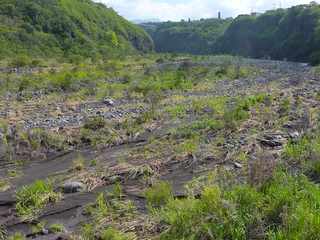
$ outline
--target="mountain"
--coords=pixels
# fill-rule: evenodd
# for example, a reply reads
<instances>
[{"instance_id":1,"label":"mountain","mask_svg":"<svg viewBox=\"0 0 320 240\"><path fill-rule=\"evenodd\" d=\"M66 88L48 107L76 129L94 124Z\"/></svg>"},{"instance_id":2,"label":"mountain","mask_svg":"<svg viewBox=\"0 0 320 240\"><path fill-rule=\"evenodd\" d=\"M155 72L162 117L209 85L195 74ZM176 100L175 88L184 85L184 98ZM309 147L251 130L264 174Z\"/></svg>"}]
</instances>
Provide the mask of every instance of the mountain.
<instances>
[{"instance_id":1,"label":"mountain","mask_svg":"<svg viewBox=\"0 0 320 240\"><path fill-rule=\"evenodd\" d=\"M153 50L153 42L143 29L119 16L114 10L100 3L95 3L90 0L1 0L0 9L0 55L2 58L22 53L31 56L66 56L79 55L88 57L111 56L117 54L122 54L139 51L146 52Z\"/></svg>"},{"instance_id":2,"label":"mountain","mask_svg":"<svg viewBox=\"0 0 320 240\"><path fill-rule=\"evenodd\" d=\"M198 21L184 22L169 22L140 24L152 37L154 41L156 50L160 52L190 53L195 54L230 54L258 58L270 58L280 60L286 59L291 61L308 62L315 64L320 64L320 5L313 2L309 4L295 6L288 9L280 9L269 11L263 14L241 15L234 19L218 20L220 19L210 19Z\"/></svg>"},{"instance_id":3,"label":"mountain","mask_svg":"<svg viewBox=\"0 0 320 240\"><path fill-rule=\"evenodd\" d=\"M144 23L140 25L148 32L153 39L155 45L156 51L161 52L177 52L181 53L204 54L212 52L211 48L212 49L218 39L228 27L233 19L228 19L224 20L220 19L203 19L195 21L168 22L156 23Z\"/></svg>"}]
</instances>

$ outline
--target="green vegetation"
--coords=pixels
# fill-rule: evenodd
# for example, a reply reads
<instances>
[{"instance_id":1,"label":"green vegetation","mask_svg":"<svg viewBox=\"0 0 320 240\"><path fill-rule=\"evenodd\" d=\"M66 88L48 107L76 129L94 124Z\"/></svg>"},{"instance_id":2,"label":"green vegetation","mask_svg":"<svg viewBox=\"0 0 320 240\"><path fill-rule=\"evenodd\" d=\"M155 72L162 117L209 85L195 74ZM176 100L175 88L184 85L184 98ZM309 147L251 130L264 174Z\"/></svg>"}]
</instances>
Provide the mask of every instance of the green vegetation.
<instances>
[{"instance_id":1,"label":"green vegetation","mask_svg":"<svg viewBox=\"0 0 320 240\"><path fill-rule=\"evenodd\" d=\"M0 12L0 163L3 168L0 172L0 192L5 196L15 190L16 203L13 212L10 199L2 201L4 219L0 226L0 240L23 240L27 238L60 237L88 240L134 240L138 239L181 240L310 240L320 239L320 145L318 76L320 67L310 68L301 64L261 61L225 55L213 56L178 55L174 52L188 52L196 54L228 53L245 56L319 62L320 50L320 7L316 3L271 11L259 15L243 15L233 19L213 19L184 22L149 23L143 25L155 40L157 50L175 53L145 54L153 50L153 43L145 31L122 18L110 8L90 0L1 0ZM35 182L17 189L21 182ZM72 225L61 225L72 218ZM48 180L35 180L44 175Z\"/></svg>"},{"instance_id":2,"label":"green vegetation","mask_svg":"<svg viewBox=\"0 0 320 240\"><path fill-rule=\"evenodd\" d=\"M81 154L78 154L77 158L73 160L72 169L73 170L78 171L82 171L85 167L85 160Z\"/></svg>"},{"instance_id":3,"label":"green vegetation","mask_svg":"<svg viewBox=\"0 0 320 240\"><path fill-rule=\"evenodd\" d=\"M124 224L125 222L133 219L135 211L135 207L131 201L127 200L122 200L120 191L119 185L115 187L114 193L110 194L107 201L105 194L101 193L97 198L95 203L87 207L87 212L91 217L92 220L88 224L84 224L81 230L81 235L84 239L89 240L101 239L104 240L115 239L113 240L136 239L134 234L128 233L123 233L115 228L114 224L116 220L121 222Z\"/></svg>"},{"instance_id":4,"label":"green vegetation","mask_svg":"<svg viewBox=\"0 0 320 240\"><path fill-rule=\"evenodd\" d=\"M289 166L294 166L304 172L314 180L319 182L320 178L320 163L319 159L320 155L320 139L318 131L311 134L307 134L297 141L292 141L287 144L283 153L283 157L286 161Z\"/></svg>"},{"instance_id":5,"label":"green vegetation","mask_svg":"<svg viewBox=\"0 0 320 240\"><path fill-rule=\"evenodd\" d=\"M49 227L49 231L52 233L62 233L66 231L64 226L61 224L51 224Z\"/></svg>"},{"instance_id":6,"label":"green vegetation","mask_svg":"<svg viewBox=\"0 0 320 240\"><path fill-rule=\"evenodd\" d=\"M14 57L18 55L17 60L11 63L16 66L34 65L36 63L28 59L32 57L67 57L72 61L77 61L83 58L91 58L110 57L122 54L134 53L137 50L144 52L152 50L152 42L147 34L140 28L121 17L113 10L101 4L92 2L91 0L78 1L72 0L35 1L29 0L5 0L1 2L0 11L0 57L7 57L9 56Z\"/></svg>"},{"instance_id":7,"label":"green vegetation","mask_svg":"<svg viewBox=\"0 0 320 240\"><path fill-rule=\"evenodd\" d=\"M95 131L100 129L104 128L106 124L105 120L101 117L95 117L93 118L87 120L89 121L85 122L85 123L83 127L85 128L83 129L87 129Z\"/></svg>"},{"instance_id":8,"label":"green vegetation","mask_svg":"<svg viewBox=\"0 0 320 240\"><path fill-rule=\"evenodd\" d=\"M146 23L141 25L150 35L153 39L155 44L156 51L161 52L176 52L180 53L203 54L207 54L211 52L215 44L218 39L228 27L232 20L232 19L223 20L213 19L201 19L203 20L187 22L186 21L176 22L152 23Z\"/></svg>"},{"instance_id":9,"label":"green vegetation","mask_svg":"<svg viewBox=\"0 0 320 240\"><path fill-rule=\"evenodd\" d=\"M0 192L3 192L8 190L9 188L10 190L10 182L7 180L3 179L1 180L0 181Z\"/></svg>"},{"instance_id":10,"label":"green vegetation","mask_svg":"<svg viewBox=\"0 0 320 240\"><path fill-rule=\"evenodd\" d=\"M25 240L26 239L24 235L21 233L15 233L15 234L9 237L8 240Z\"/></svg>"},{"instance_id":11,"label":"green vegetation","mask_svg":"<svg viewBox=\"0 0 320 240\"><path fill-rule=\"evenodd\" d=\"M185 199L177 199L171 200L162 208L158 212L158 217L168 225L168 230L161 235L161 239L233 239L237 240L246 239L254 239L259 236L265 239L275 240L286 239L316 239L320 232L319 223L320 216L319 211L320 190L317 185L313 184L304 176L293 177L281 171L276 173L272 180L264 184L259 190L245 185L235 187L231 190L223 190L216 185L210 186L206 186L203 191L199 200L192 197Z\"/></svg>"},{"instance_id":12,"label":"green vegetation","mask_svg":"<svg viewBox=\"0 0 320 240\"><path fill-rule=\"evenodd\" d=\"M16 209L19 216L25 219L32 219L36 217L43 209L48 203L58 201L61 197L59 193L55 193L53 189L53 184L39 180L34 183L30 185L23 187L17 191L16 196Z\"/></svg>"},{"instance_id":13,"label":"green vegetation","mask_svg":"<svg viewBox=\"0 0 320 240\"><path fill-rule=\"evenodd\" d=\"M110 227L102 232L100 239L103 240L133 240L134 238L134 236L131 236L127 234L122 233L117 230L113 229L115 228Z\"/></svg>"},{"instance_id":14,"label":"green vegetation","mask_svg":"<svg viewBox=\"0 0 320 240\"><path fill-rule=\"evenodd\" d=\"M217 51L234 54L259 58L266 57L270 57L274 59L286 59L295 61L306 62L319 63L319 32L320 6L315 4L297 6L287 9L281 9L269 11L262 15L257 17L253 16L240 16L234 20L225 33L217 46Z\"/></svg>"},{"instance_id":15,"label":"green vegetation","mask_svg":"<svg viewBox=\"0 0 320 240\"><path fill-rule=\"evenodd\" d=\"M170 184L169 184L165 182L160 182L149 188L145 193L146 199L149 207L154 208L160 207L164 205L170 200L174 197L173 196L172 190Z\"/></svg>"},{"instance_id":16,"label":"green vegetation","mask_svg":"<svg viewBox=\"0 0 320 240\"><path fill-rule=\"evenodd\" d=\"M54 132L43 130L45 129L36 128L29 130L24 130L17 127L17 134L13 138L9 136L9 132L7 130L3 136L4 140L3 144L5 144L6 148L6 158L9 160L17 160L23 163L31 158L33 154L38 156L40 158L46 158L41 154L49 151L53 151L58 152L66 150L68 146L65 136ZM20 154L16 150L10 146L18 142L24 143L24 148L30 150L21 156L20 155L20 159L15 159L17 154ZM12 170L8 172L10 177L15 177L20 174L16 170Z\"/></svg>"},{"instance_id":17,"label":"green vegetation","mask_svg":"<svg viewBox=\"0 0 320 240\"><path fill-rule=\"evenodd\" d=\"M320 33L319 29L320 7L318 4L311 3L306 5L300 5L286 9L280 9L269 11L261 15L241 15L234 19L218 20L220 19L211 19L187 22L186 21L176 22L153 23L141 24L152 37L155 43L155 47L158 52L191 53L194 54L212 54L220 53L238 55L257 58L270 58L282 60L285 59L293 61L306 62L310 62L316 64L320 64L320 50L319 45Z\"/></svg>"}]
</instances>

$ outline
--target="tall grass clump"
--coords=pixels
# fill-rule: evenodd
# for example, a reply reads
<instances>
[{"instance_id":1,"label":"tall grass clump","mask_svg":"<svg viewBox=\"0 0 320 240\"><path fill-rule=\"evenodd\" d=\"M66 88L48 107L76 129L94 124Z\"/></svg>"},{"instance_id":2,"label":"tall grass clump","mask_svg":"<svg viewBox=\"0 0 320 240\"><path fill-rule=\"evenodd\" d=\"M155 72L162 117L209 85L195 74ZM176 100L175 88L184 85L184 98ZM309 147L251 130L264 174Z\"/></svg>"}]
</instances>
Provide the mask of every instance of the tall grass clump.
<instances>
[{"instance_id":1,"label":"tall grass clump","mask_svg":"<svg viewBox=\"0 0 320 240\"><path fill-rule=\"evenodd\" d=\"M156 208L160 207L164 205L173 198L172 188L171 187L169 183L165 182L160 182L158 183L146 190L145 195L147 202L148 206L152 208Z\"/></svg>"},{"instance_id":2,"label":"tall grass clump","mask_svg":"<svg viewBox=\"0 0 320 240\"><path fill-rule=\"evenodd\" d=\"M48 203L53 202L57 202L62 196L58 193L54 192L52 183L39 180L34 183L30 185L23 187L17 191L16 196L16 208L18 215L24 219L32 219L38 215Z\"/></svg>"},{"instance_id":3,"label":"tall grass clump","mask_svg":"<svg viewBox=\"0 0 320 240\"><path fill-rule=\"evenodd\" d=\"M166 226L166 230L161 235L160 239L164 240L171 239L187 239L191 240L202 239L222 240L226 239L235 240L258 239L279 240L286 239L290 240L301 239L317 239L320 233L320 190L318 186L310 181L304 175L292 176L282 171L277 171L271 180L262 185L259 189L246 185L235 186L229 190L223 190L218 185L213 185L205 187L201 194L200 198L189 197L184 199L171 199L157 212L160 219Z\"/></svg>"}]
</instances>

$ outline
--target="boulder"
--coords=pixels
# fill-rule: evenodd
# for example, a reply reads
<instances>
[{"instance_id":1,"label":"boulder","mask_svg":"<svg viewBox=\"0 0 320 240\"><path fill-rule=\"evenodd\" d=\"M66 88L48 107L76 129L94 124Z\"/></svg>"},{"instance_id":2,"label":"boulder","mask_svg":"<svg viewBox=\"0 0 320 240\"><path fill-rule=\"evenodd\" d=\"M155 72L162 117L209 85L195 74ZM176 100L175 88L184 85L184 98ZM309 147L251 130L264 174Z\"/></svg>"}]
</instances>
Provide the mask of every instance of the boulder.
<instances>
[{"instance_id":1,"label":"boulder","mask_svg":"<svg viewBox=\"0 0 320 240\"><path fill-rule=\"evenodd\" d=\"M63 184L62 188L62 192L67 194L70 193L75 193L84 191L86 188L84 184L80 182L75 181L73 182L67 182L64 184Z\"/></svg>"},{"instance_id":2,"label":"boulder","mask_svg":"<svg viewBox=\"0 0 320 240\"><path fill-rule=\"evenodd\" d=\"M243 167L242 164L238 163L239 162L234 162L234 167L238 169L241 169Z\"/></svg>"},{"instance_id":3,"label":"boulder","mask_svg":"<svg viewBox=\"0 0 320 240\"><path fill-rule=\"evenodd\" d=\"M297 131L291 131L293 132L289 132L289 136L292 140L296 140L299 139L300 135L301 134Z\"/></svg>"},{"instance_id":4,"label":"boulder","mask_svg":"<svg viewBox=\"0 0 320 240\"><path fill-rule=\"evenodd\" d=\"M104 104L106 104L108 106L114 106L115 104L115 103L112 99L108 98L106 98L103 100Z\"/></svg>"},{"instance_id":5,"label":"boulder","mask_svg":"<svg viewBox=\"0 0 320 240\"><path fill-rule=\"evenodd\" d=\"M274 148L278 147L282 147L286 142L286 138L283 137L283 134L279 133L264 133L262 136L257 139L260 143L262 145L268 147Z\"/></svg>"}]
</instances>

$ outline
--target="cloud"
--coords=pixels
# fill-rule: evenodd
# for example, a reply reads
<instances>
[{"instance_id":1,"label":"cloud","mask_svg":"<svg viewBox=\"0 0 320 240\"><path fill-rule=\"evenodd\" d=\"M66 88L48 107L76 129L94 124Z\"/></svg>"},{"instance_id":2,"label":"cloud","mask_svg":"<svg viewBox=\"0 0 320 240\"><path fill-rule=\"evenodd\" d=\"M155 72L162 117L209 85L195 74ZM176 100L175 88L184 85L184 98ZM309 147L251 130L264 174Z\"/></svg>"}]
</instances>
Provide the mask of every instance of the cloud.
<instances>
[{"instance_id":1,"label":"cloud","mask_svg":"<svg viewBox=\"0 0 320 240\"><path fill-rule=\"evenodd\" d=\"M225 1L217 0L95 0L105 4L109 7L113 7L119 14L129 19L152 19L156 18L164 21L167 20L194 19L216 17L218 12L221 11L224 17L236 16L240 14L248 13L252 11L262 12L277 7L288 7L293 5L309 3L312 0L223 0Z\"/></svg>"}]
</instances>

